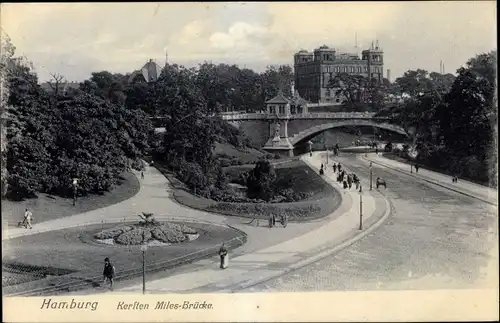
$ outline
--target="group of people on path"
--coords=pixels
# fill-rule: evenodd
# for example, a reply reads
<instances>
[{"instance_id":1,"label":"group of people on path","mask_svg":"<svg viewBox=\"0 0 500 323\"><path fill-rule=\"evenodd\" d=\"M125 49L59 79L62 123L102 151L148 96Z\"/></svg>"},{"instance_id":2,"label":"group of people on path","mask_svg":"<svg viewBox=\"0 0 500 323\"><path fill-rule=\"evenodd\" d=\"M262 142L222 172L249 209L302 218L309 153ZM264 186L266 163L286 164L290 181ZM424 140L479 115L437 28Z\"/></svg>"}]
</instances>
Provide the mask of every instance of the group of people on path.
<instances>
[{"instance_id":1,"label":"group of people on path","mask_svg":"<svg viewBox=\"0 0 500 323\"><path fill-rule=\"evenodd\" d=\"M339 163L333 163L332 169L333 168L333 173L337 173L337 178L336 178L338 182L343 184L343 188L346 189L351 189L354 185L358 190L360 187L360 180L358 176L354 173L350 173L348 174L344 169L343 171L342 166L339 161ZM324 165L322 164L321 163L320 174L324 174Z\"/></svg>"}]
</instances>

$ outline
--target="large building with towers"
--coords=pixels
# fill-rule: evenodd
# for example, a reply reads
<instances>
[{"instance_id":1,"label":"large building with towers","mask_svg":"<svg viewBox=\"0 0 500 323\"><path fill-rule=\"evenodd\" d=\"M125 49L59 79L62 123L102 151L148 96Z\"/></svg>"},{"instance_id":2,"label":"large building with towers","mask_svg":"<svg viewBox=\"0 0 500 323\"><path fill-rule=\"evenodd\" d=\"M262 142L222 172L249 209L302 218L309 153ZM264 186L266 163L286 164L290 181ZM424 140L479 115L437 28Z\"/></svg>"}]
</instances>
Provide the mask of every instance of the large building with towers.
<instances>
[{"instance_id":1,"label":"large building with towers","mask_svg":"<svg viewBox=\"0 0 500 323\"><path fill-rule=\"evenodd\" d=\"M372 41L370 49L362 50L360 58L359 53L341 53L325 45L318 48L311 52L304 50L300 51L294 55L295 88L304 99L316 103L324 103L341 104L341 98L335 95L336 90L332 87L331 82L338 73L346 73L368 77L375 78L379 80L383 80L384 62L383 57L384 53L377 41L375 45Z\"/></svg>"}]
</instances>

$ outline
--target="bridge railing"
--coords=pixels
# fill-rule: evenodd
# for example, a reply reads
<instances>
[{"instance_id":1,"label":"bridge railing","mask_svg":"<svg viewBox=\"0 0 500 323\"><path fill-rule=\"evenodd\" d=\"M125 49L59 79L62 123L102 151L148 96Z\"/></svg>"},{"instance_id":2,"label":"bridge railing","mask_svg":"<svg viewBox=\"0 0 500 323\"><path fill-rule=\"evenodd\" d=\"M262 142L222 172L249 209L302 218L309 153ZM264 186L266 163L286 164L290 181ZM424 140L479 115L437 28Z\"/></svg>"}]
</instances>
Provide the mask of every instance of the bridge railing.
<instances>
[{"instance_id":1,"label":"bridge railing","mask_svg":"<svg viewBox=\"0 0 500 323\"><path fill-rule=\"evenodd\" d=\"M281 115L262 113L249 113L231 114L227 114L221 115L221 119L229 121L246 120L279 119L374 119L376 114L373 112L317 112L315 113L293 114ZM382 117L375 117L378 119L386 119L388 118Z\"/></svg>"}]
</instances>

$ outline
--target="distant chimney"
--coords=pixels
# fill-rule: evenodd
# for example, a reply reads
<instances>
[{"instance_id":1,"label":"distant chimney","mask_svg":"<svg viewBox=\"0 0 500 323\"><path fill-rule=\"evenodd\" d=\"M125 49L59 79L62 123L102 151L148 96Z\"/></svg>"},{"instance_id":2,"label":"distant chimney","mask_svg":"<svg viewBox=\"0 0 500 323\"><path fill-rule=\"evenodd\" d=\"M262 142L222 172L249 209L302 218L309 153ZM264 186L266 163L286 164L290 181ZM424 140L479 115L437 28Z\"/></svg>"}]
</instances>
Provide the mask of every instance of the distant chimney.
<instances>
[{"instance_id":1,"label":"distant chimney","mask_svg":"<svg viewBox=\"0 0 500 323\"><path fill-rule=\"evenodd\" d=\"M390 83L391 81L391 70L389 69L387 69L387 78Z\"/></svg>"}]
</instances>

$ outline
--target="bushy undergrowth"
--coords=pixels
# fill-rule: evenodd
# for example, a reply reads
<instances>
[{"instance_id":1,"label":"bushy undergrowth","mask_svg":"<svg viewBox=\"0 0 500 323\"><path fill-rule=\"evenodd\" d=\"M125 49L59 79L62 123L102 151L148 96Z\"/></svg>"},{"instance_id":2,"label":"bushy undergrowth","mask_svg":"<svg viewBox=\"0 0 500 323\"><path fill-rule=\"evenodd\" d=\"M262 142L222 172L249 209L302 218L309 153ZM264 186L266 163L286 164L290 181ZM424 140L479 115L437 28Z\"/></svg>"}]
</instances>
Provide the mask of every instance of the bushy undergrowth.
<instances>
[{"instance_id":1,"label":"bushy undergrowth","mask_svg":"<svg viewBox=\"0 0 500 323\"><path fill-rule=\"evenodd\" d=\"M220 202L209 206L208 209L215 212L228 213L235 215L241 215L263 219L267 219L272 214L279 216L286 214L290 220L295 220L305 219L320 212L321 208L317 205L311 204L301 206L299 205L292 205L288 206L263 203L234 203Z\"/></svg>"}]
</instances>

